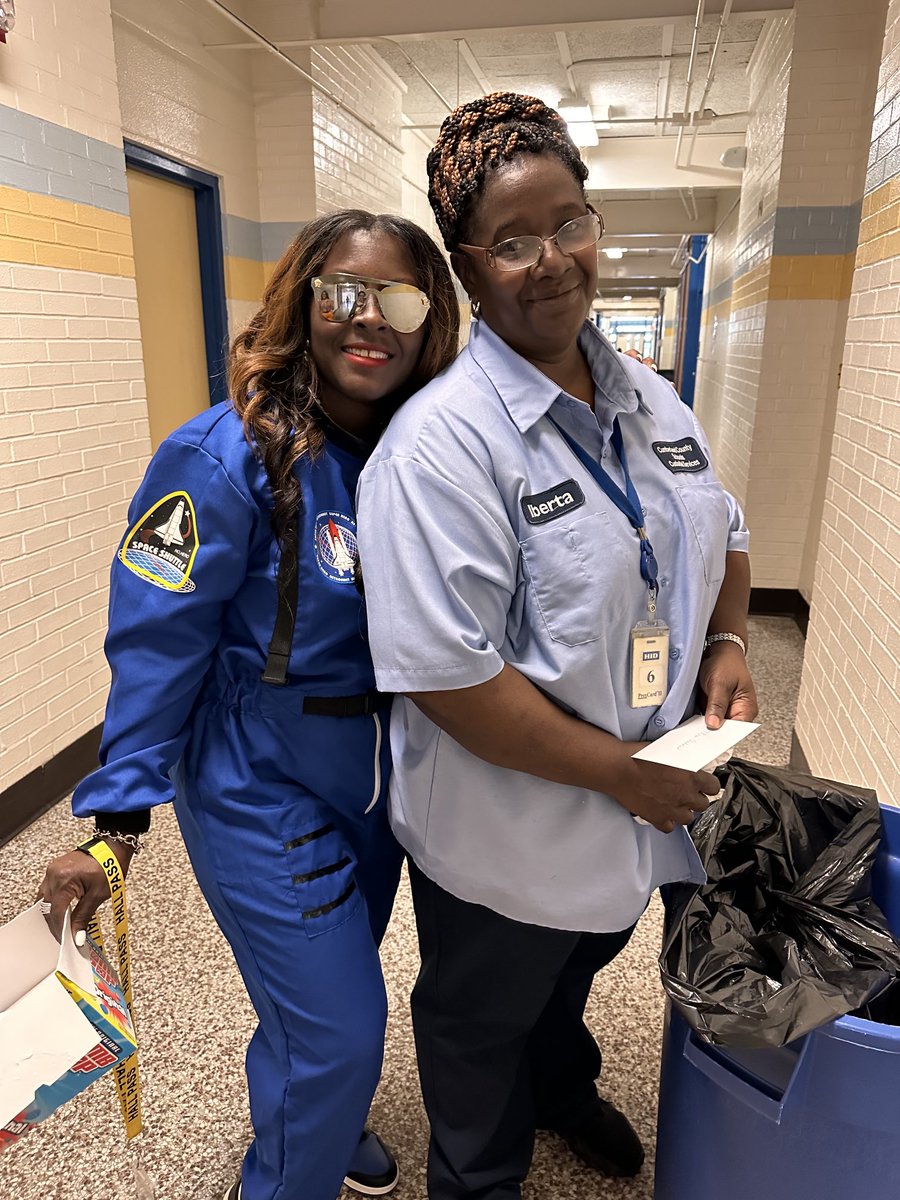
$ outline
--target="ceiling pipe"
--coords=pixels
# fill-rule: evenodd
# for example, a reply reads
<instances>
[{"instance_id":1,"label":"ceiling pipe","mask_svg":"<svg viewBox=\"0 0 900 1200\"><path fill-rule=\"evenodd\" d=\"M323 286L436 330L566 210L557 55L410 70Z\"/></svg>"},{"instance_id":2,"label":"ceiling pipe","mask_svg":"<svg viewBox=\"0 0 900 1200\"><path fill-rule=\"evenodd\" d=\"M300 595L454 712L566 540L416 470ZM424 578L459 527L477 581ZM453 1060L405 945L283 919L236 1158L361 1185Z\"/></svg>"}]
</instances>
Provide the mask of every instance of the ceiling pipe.
<instances>
[{"instance_id":1,"label":"ceiling pipe","mask_svg":"<svg viewBox=\"0 0 900 1200\"><path fill-rule=\"evenodd\" d=\"M730 17L733 0L726 0L720 19L713 50L709 60L707 77L701 97L697 107L697 112L702 113L714 80L717 60L724 32ZM695 127L692 140L689 146L687 161L684 165L684 169L689 169L692 163L697 134L697 130ZM675 165L678 166L677 156Z\"/></svg>"},{"instance_id":2,"label":"ceiling pipe","mask_svg":"<svg viewBox=\"0 0 900 1200\"><path fill-rule=\"evenodd\" d=\"M239 17L218 0L205 0L206 3L250 37L261 47L276 57L310 83L337 107L351 116L363 126L396 151L402 153L402 147L325 86L252 26Z\"/></svg>"},{"instance_id":3,"label":"ceiling pipe","mask_svg":"<svg viewBox=\"0 0 900 1200\"><path fill-rule=\"evenodd\" d=\"M690 99L693 83L693 78L698 50L699 34L702 26L705 10L705 0L698 0L692 36L692 40L687 74L685 100L683 110L687 114L690 110ZM675 167L679 163L684 127L680 127L675 152Z\"/></svg>"}]
</instances>

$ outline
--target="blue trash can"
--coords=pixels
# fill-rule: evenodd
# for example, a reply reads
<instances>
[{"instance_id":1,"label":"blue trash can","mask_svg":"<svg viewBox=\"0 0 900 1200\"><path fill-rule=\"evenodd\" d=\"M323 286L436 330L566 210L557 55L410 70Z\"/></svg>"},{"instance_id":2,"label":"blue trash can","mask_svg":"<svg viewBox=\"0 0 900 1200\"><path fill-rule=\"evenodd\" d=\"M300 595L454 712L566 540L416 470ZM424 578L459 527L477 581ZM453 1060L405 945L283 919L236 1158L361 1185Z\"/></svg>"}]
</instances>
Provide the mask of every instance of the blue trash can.
<instances>
[{"instance_id":1,"label":"blue trash can","mask_svg":"<svg viewBox=\"0 0 900 1200\"><path fill-rule=\"evenodd\" d=\"M900 1200L900 1027L852 1017L843 1017L780 1049L727 1049L706 1044L669 1006L664 1034L657 1141L655 1200ZM874 893L895 934L900 936L900 809L883 806L884 839L875 868Z\"/></svg>"}]
</instances>

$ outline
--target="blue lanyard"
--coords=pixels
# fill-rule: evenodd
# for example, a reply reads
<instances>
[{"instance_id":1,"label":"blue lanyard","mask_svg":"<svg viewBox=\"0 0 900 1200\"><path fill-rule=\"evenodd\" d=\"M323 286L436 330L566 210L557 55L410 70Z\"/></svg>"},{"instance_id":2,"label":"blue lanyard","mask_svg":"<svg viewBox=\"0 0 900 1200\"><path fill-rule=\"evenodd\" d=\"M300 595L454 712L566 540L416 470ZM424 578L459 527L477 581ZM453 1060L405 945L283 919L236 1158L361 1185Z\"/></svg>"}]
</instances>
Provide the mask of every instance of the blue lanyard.
<instances>
[{"instance_id":1,"label":"blue lanyard","mask_svg":"<svg viewBox=\"0 0 900 1200\"><path fill-rule=\"evenodd\" d=\"M611 443L619 459L625 483L624 492L599 464L552 418L548 418L566 442L570 449L593 477L605 494L630 521L640 540L640 569L642 578L646 582L651 594L651 611L655 611L655 600L658 587L658 565L643 522L643 514L638 495L629 474L618 417L614 421Z\"/></svg>"}]
</instances>

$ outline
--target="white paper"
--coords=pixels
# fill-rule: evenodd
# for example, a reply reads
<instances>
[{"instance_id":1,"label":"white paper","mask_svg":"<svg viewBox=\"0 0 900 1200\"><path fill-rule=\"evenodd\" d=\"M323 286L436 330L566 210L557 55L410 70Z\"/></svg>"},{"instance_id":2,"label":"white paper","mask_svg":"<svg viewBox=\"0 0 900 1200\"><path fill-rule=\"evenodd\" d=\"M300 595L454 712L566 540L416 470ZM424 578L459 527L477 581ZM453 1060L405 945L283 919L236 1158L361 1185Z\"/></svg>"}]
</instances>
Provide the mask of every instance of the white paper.
<instances>
[{"instance_id":1,"label":"white paper","mask_svg":"<svg viewBox=\"0 0 900 1200\"><path fill-rule=\"evenodd\" d=\"M726 719L718 730L707 729L704 714L699 714L634 754L635 758L692 771L700 770L712 762L720 755L726 752L759 727L758 723Z\"/></svg>"}]
</instances>

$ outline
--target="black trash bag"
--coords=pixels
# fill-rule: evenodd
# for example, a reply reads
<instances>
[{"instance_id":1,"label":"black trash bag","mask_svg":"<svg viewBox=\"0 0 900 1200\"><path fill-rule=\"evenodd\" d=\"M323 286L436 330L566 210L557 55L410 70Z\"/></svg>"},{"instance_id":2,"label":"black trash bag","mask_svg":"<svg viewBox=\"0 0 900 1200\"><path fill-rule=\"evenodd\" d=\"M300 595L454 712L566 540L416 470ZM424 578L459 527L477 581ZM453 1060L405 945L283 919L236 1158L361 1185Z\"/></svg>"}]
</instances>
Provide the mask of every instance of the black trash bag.
<instances>
[{"instance_id":1,"label":"black trash bag","mask_svg":"<svg viewBox=\"0 0 900 1200\"><path fill-rule=\"evenodd\" d=\"M660 962L663 985L677 1011L704 1040L720 1045L739 1047L779 1047L871 1001L900 976L900 947L871 896L871 872L881 840L881 814L873 792L735 759L717 773L725 794L693 823L691 834L709 876L707 885L673 884L667 897L666 932Z\"/></svg>"}]
</instances>

